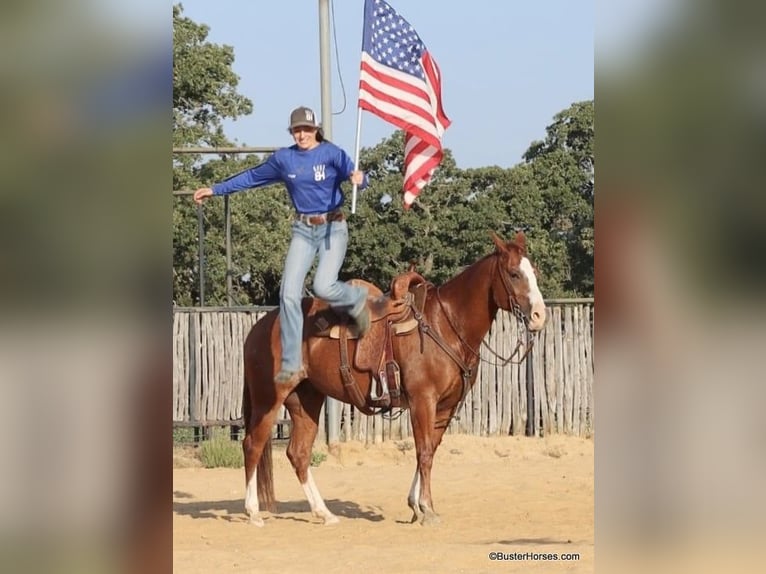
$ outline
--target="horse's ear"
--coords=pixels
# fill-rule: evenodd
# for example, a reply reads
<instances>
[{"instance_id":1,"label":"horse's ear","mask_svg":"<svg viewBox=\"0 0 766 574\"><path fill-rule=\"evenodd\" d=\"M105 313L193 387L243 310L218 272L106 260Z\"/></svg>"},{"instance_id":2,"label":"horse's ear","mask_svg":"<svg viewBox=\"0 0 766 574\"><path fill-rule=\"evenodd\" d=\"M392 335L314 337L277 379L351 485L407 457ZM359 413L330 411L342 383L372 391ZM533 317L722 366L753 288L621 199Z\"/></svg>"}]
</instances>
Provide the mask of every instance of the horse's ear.
<instances>
[{"instance_id":1,"label":"horse's ear","mask_svg":"<svg viewBox=\"0 0 766 574\"><path fill-rule=\"evenodd\" d=\"M505 243L495 232L491 232L491 237L499 253L500 252L504 252L508 249Z\"/></svg>"},{"instance_id":2,"label":"horse's ear","mask_svg":"<svg viewBox=\"0 0 766 574\"><path fill-rule=\"evenodd\" d=\"M514 242L520 248L522 252L526 252L526 237L523 231L518 231L515 237Z\"/></svg>"}]
</instances>

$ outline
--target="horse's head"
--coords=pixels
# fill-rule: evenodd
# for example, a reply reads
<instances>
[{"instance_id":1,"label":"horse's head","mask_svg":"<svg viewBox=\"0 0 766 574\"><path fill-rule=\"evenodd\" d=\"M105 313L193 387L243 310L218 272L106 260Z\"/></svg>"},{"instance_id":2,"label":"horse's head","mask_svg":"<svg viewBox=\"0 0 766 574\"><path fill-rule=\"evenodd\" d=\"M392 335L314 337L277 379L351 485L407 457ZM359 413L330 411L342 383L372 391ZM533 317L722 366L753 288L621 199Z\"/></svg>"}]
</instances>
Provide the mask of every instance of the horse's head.
<instances>
[{"instance_id":1,"label":"horse's head","mask_svg":"<svg viewBox=\"0 0 766 574\"><path fill-rule=\"evenodd\" d=\"M522 314L528 329L533 332L541 330L545 324L546 312L544 301L537 284L536 273L526 254L526 239L523 232L518 232L514 240L506 243L493 232L492 237L497 249L496 253L498 263L497 274L493 282L493 296L496 304L502 309Z\"/></svg>"}]
</instances>

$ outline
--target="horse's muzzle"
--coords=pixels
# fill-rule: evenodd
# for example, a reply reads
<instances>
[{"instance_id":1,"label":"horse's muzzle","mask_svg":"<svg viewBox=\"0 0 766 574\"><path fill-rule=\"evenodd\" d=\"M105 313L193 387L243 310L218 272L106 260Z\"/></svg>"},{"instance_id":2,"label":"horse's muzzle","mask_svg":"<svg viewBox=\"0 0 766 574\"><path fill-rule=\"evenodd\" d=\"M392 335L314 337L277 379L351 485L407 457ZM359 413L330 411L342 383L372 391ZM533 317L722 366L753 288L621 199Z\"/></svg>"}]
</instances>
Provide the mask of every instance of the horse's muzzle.
<instances>
[{"instance_id":1,"label":"horse's muzzle","mask_svg":"<svg viewBox=\"0 0 766 574\"><path fill-rule=\"evenodd\" d=\"M540 303L533 305L528 316L527 327L529 331L537 332L543 329L545 325L547 313L544 303Z\"/></svg>"}]
</instances>

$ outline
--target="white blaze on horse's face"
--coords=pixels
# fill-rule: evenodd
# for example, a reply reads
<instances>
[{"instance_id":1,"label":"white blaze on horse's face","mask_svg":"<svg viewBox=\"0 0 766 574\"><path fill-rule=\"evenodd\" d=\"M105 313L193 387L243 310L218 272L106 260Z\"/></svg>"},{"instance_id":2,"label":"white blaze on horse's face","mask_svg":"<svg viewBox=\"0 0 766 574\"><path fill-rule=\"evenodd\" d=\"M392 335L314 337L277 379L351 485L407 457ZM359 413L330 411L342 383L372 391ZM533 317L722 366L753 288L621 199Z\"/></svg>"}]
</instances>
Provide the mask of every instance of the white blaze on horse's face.
<instances>
[{"instance_id":1,"label":"white blaze on horse's face","mask_svg":"<svg viewBox=\"0 0 766 574\"><path fill-rule=\"evenodd\" d=\"M537 284L536 275L532 266L527 257L522 257L519 267L520 271L525 275L529 288L528 298L530 303L530 313L529 320L527 328L531 331L538 331L542 329L545 323L546 315L545 303Z\"/></svg>"}]
</instances>

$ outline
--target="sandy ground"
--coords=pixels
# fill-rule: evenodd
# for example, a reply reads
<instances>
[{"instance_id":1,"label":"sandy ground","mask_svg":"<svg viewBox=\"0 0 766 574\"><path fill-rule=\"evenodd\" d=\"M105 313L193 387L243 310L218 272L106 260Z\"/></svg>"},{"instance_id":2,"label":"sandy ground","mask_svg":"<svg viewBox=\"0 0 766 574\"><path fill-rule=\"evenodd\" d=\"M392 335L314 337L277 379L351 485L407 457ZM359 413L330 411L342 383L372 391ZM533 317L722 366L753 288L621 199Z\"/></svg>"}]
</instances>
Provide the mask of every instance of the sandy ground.
<instances>
[{"instance_id":1,"label":"sandy ground","mask_svg":"<svg viewBox=\"0 0 766 574\"><path fill-rule=\"evenodd\" d=\"M277 514L262 513L266 523L262 529L249 524L244 513L244 469L175 468L174 473L174 571L183 574L205 573L296 572L336 573L503 572L593 573L594 553L594 523L593 519L594 451L592 440L561 436L532 439L523 437L479 437L446 435L435 457L432 485L435 509L442 521L434 527L411 523L406 498L414 472L414 451L410 440L366 447L358 443L341 443L338 455L331 455L311 471L329 509L341 518L339 524L325 526L311 514L302 490L282 450L275 449L275 487L278 505ZM508 557L514 553L559 554L560 560L490 560L489 554L496 551ZM561 560L564 553L579 553L579 560Z\"/></svg>"}]
</instances>

